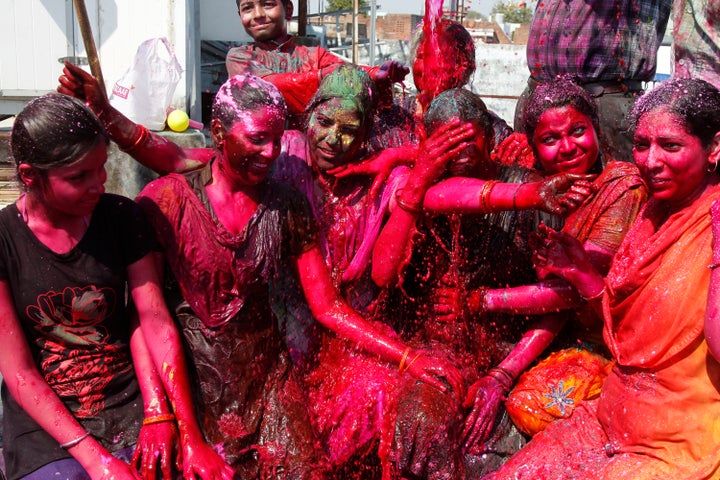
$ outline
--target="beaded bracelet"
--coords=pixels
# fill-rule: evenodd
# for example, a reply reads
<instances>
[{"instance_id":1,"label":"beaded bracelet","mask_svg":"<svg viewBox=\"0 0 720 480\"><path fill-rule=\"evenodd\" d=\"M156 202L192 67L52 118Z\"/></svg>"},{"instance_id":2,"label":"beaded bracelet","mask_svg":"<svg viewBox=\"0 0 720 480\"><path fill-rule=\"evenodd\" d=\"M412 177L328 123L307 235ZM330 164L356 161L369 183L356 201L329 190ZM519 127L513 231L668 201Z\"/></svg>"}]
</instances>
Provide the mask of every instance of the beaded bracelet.
<instances>
[{"instance_id":1,"label":"beaded bracelet","mask_svg":"<svg viewBox=\"0 0 720 480\"><path fill-rule=\"evenodd\" d=\"M77 445L85 439L91 435L90 432L86 432L73 440L70 441L59 445L60 447L61 448L66 450L71 448Z\"/></svg>"},{"instance_id":2,"label":"beaded bracelet","mask_svg":"<svg viewBox=\"0 0 720 480\"><path fill-rule=\"evenodd\" d=\"M142 424L144 426L171 421L175 421L175 415L171 413L167 414L164 414L147 417L143 419Z\"/></svg>"}]
</instances>

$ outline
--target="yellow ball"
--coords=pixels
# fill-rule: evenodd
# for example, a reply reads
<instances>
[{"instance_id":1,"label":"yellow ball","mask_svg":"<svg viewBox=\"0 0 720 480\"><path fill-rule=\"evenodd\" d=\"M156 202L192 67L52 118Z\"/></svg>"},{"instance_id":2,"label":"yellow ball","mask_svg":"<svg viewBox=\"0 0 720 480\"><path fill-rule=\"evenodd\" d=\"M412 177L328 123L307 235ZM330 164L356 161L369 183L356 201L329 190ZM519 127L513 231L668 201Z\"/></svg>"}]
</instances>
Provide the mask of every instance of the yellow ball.
<instances>
[{"instance_id":1,"label":"yellow ball","mask_svg":"<svg viewBox=\"0 0 720 480\"><path fill-rule=\"evenodd\" d=\"M175 109L167 117L167 124L170 129L176 132L181 132L185 131L188 127L190 122L188 115L184 111Z\"/></svg>"}]
</instances>

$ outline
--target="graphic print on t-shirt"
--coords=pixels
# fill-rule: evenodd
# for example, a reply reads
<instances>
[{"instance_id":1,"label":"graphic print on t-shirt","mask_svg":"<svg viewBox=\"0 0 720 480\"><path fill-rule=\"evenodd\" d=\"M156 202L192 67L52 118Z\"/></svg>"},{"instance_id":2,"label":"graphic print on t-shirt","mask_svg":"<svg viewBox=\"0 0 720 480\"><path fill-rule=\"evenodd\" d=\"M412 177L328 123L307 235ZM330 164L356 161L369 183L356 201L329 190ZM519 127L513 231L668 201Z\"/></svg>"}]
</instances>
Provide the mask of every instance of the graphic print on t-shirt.
<instances>
[{"instance_id":1,"label":"graphic print on t-shirt","mask_svg":"<svg viewBox=\"0 0 720 480\"><path fill-rule=\"evenodd\" d=\"M27 306L26 314L34 323L33 327L38 333L37 346L40 350L41 369L45 374L46 381L61 398L77 398L81 406L75 414L81 417L95 415L104 408L104 389L117 373L113 367L124 363L116 362L123 346L108 343L110 336L104 324L116 307L116 292L109 288L98 288L92 285L84 287L67 287L60 292L50 291L38 296L36 305ZM126 364L123 369L131 368Z\"/></svg>"}]
</instances>

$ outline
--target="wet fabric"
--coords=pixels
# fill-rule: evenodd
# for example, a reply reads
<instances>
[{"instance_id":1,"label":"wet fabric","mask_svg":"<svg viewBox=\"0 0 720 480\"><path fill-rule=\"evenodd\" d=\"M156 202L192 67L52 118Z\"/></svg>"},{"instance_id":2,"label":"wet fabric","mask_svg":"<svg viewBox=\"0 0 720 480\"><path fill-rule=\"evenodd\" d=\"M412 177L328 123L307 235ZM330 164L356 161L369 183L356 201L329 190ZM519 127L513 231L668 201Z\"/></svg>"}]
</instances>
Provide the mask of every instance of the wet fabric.
<instances>
[{"instance_id":1,"label":"wet fabric","mask_svg":"<svg viewBox=\"0 0 720 480\"><path fill-rule=\"evenodd\" d=\"M570 348L552 353L520 377L516 383L505 404L512 420L524 433L533 436L557 419L570 417L576 405L582 401L598 398L602 385L612 366L611 362L604 357L582 348Z\"/></svg>"},{"instance_id":2,"label":"wet fabric","mask_svg":"<svg viewBox=\"0 0 720 480\"><path fill-rule=\"evenodd\" d=\"M647 189L636 165L625 162L614 161L608 163L599 176L593 183L598 189L594 195L585 201L581 207L566 218L563 230L584 244L588 242L609 252L617 252L624 238L647 199L648 194ZM602 320L591 305L576 309L573 320L565 329L572 332L576 338L604 345L601 329Z\"/></svg>"},{"instance_id":3,"label":"wet fabric","mask_svg":"<svg viewBox=\"0 0 720 480\"><path fill-rule=\"evenodd\" d=\"M529 233L536 228L538 218L533 211L483 215L449 215L425 216L420 220L411 258L399 287L388 291L383 300L381 313L412 346L449 361L462 372L466 390L489 369L499 364L512 349L525 330L524 318L498 314L487 314L477 319L463 312L456 321L442 321L434 317L431 306L434 289L437 285L456 286L466 292L483 287L496 288L531 283L537 280L526 243ZM525 438L511 423L503 409L499 413L495 434L475 457L464 458L461 454L459 437L467 411L462 408L463 398L457 398L456 392L442 392L425 384L409 379L400 387L398 408L392 434L390 460L397 472L422 478L462 478L467 468L479 475L495 468L525 443ZM518 167L501 167L497 180L508 182L522 182L531 173Z\"/></svg>"},{"instance_id":4,"label":"wet fabric","mask_svg":"<svg viewBox=\"0 0 720 480\"><path fill-rule=\"evenodd\" d=\"M683 210L670 215L664 205L651 201L640 214L617 254L607 279L609 294L604 297L605 337L616 363L605 382L599 400L582 403L570 419L556 422L539 434L492 478L627 478L640 479L673 478L703 479L720 478L720 392L720 366L709 352L703 331L712 249L710 205L720 197L720 187L714 186Z\"/></svg>"},{"instance_id":5,"label":"wet fabric","mask_svg":"<svg viewBox=\"0 0 720 480\"><path fill-rule=\"evenodd\" d=\"M211 164L203 169L184 176L175 174L163 177L149 184L141 193L138 201L147 210L165 250L169 266L183 296L172 302L189 354L189 363L202 425L207 441L226 456L240 478L321 478L320 450L311 428L305 395L292 374L287 349L282 340L271 307L269 283L276 277L294 275L292 260L315 243L314 230L307 203L299 193L268 180L261 185L262 194L258 207L243 232L234 236L218 222L207 197L206 186L211 180Z\"/></svg>"},{"instance_id":6,"label":"wet fabric","mask_svg":"<svg viewBox=\"0 0 720 480\"><path fill-rule=\"evenodd\" d=\"M673 15L675 24L673 35L674 76L680 78L696 78L708 81L716 87L720 89L720 31L719 27L720 17L720 5L716 2L704 0L676 0L673 4Z\"/></svg>"},{"instance_id":7,"label":"wet fabric","mask_svg":"<svg viewBox=\"0 0 720 480\"><path fill-rule=\"evenodd\" d=\"M129 350L130 326L126 303L127 267L143 257L156 247L153 232L142 211L131 200L105 193L96 206L84 236L74 248L65 254L57 254L41 243L28 227L14 203L0 212L0 275L11 287L15 306L33 357L41 374L67 407L90 433L112 452L135 444L143 415L143 405ZM16 479L52 461L71 456L25 412L2 383L4 457L8 479Z\"/></svg>"}]
</instances>

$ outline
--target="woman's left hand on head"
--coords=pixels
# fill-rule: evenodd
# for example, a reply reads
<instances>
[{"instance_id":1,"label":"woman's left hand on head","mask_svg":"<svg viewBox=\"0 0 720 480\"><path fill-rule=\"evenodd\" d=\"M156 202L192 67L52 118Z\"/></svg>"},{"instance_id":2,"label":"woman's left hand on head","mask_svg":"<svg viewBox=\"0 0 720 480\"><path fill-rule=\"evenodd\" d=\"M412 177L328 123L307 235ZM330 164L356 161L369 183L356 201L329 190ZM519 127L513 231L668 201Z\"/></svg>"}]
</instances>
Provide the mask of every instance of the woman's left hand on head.
<instances>
[{"instance_id":1,"label":"woman's left hand on head","mask_svg":"<svg viewBox=\"0 0 720 480\"><path fill-rule=\"evenodd\" d=\"M144 426L141 428L134 454L131 461L131 465L140 471L143 480L157 480L158 463L162 474L162 478L172 479L173 462L178 472L181 468L181 455L177 447L178 433L175 423L168 421Z\"/></svg>"}]
</instances>

